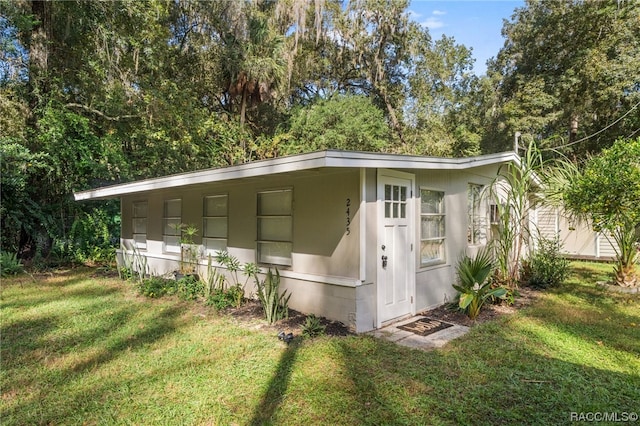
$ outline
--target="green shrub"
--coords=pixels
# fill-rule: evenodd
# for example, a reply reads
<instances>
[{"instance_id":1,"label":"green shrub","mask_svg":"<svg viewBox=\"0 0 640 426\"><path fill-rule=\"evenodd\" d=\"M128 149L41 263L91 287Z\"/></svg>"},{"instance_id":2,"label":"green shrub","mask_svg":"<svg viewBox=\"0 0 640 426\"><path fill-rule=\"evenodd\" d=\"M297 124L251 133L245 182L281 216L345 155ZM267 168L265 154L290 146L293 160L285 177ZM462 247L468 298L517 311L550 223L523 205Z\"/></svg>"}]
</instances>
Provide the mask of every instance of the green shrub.
<instances>
[{"instance_id":1,"label":"green shrub","mask_svg":"<svg viewBox=\"0 0 640 426\"><path fill-rule=\"evenodd\" d=\"M244 291L243 287L239 285L235 285L226 290L219 288L213 289L207 297L205 304L209 306L214 306L216 310L220 311L230 307L235 307L237 308L241 306L244 299Z\"/></svg>"},{"instance_id":2,"label":"green shrub","mask_svg":"<svg viewBox=\"0 0 640 426\"><path fill-rule=\"evenodd\" d=\"M242 265L238 259L234 256L225 251L220 251L213 257L209 256L208 261L206 278L203 282L203 288L204 294L207 300L212 298L221 302L212 303L214 305L223 305L221 309L230 306L240 307L245 297L245 287L251 277L257 281L256 275L259 270L258 266L253 263L246 263ZM226 269L226 273L218 272L217 267L213 267L212 258ZM239 278L239 271L245 276L244 281ZM226 300L228 298L228 302L223 302L220 300Z\"/></svg>"},{"instance_id":3,"label":"green shrub","mask_svg":"<svg viewBox=\"0 0 640 426\"><path fill-rule=\"evenodd\" d=\"M208 306L212 306L218 311L220 311L232 306L233 306L233 300L229 296L225 290L219 289L213 289L207 297L205 304Z\"/></svg>"},{"instance_id":4,"label":"green shrub","mask_svg":"<svg viewBox=\"0 0 640 426\"><path fill-rule=\"evenodd\" d=\"M261 282L256 278L257 294L263 308L267 322L271 324L279 320L280 319L288 317L288 304L291 294L287 294L286 290L281 294L279 293L280 277L277 267L274 274L269 268L265 280Z\"/></svg>"},{"instance_id":5,"label":"green shrub","mask_svg":"<svg viewBox=\"0 0 640 426\"><path fill-rule=\"evenodd\" d=\"M475 258L471 258L465 255L459 261L457 267L457 272L459 280L459 285L452 285L460 293L458 306L473 320L478 316L483 305L488 299L497 298L502 299L506 297L507 292L504 287L492 287L491 283L489 279L494 270L494 265L491 253L487 248L479 251Z\"/></svg>"},{"instance_id":6,"label":"green shrub","mask_svg":"<svg viewBox=\"0 0 640 426\"><path fill-rule=\"evenodd\" d=\"M569 261L561 256L560 252L561 248L561 243L558 237L551 239L539 237L537 241L537 248L529 260L523 267L523 279L526 284L532 287L542 289L559 286L567 277L569 272Z\"/></svg>"},{"instance_id":7,"label":"green shrub","mask_svg":"<svg viewBox=\"0 0 640 426\"><path fill-rule=\"evenodd\" d=\"M175 285L177 294L181 299L186 300L196 300L200 296L204 295L204 285L202 281L200 281L198 277L194 275L187 275L177 280Z\"/></svg>"},{"instance_id":8,"label":"green shrub","mask_svg":"<svg viewBox=\"0 0 640 426\"><path fill-rule=\"evenodd\" d=\"M147 297L158 298L168 295L174 294L176 291L176 281L160 277L153 276L151 277L142 279L138 283L137 287L140 294Z\"/></svg>"},{"instance_id":9,"label":"green shrub","mask_svg":"<svg viewBox=\"0 0 640 426\"><path fill-rule=\"evenodd\" d=\"M0 276L4 277L11 275L16 275L23 272L23 266L21 262L17 257L15 253L4 252L0 252Z\"/></svg>"},{"instance_id":10,"label":"green shrub","mask_svg":"<svg viewBox=\"0 0 640 426\"><path fill-rule=\"evenodd\" d=\"M316 316L312 314L307 316L304 323L302 329L302 335L309 338L313 338L324 334L327 327L321 324L320 318L316 317Z\"/></svg>"}]
</instances>

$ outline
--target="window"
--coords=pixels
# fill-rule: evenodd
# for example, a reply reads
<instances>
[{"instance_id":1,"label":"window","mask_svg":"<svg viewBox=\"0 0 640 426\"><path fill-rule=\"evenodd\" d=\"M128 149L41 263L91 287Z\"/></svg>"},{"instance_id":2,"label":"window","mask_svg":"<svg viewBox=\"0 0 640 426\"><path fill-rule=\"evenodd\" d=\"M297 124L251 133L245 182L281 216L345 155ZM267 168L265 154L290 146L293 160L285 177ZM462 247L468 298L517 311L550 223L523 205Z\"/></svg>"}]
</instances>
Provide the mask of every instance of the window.
<instances>
[{"instance_id":1,"label":"window","mask_svg":"<svg viewBox=\"0 0 640 426\"><path fill-rule=\"evenodd\" d=\"M228 195L218 195L216 196L209 196L204 198L203 215L203 245L207 254L216 254L216 252L224 251L227 247L228 225Z\"/></svg>"},{"instance_id":2,"label":"window","mask_svg":"<svg viewBox=\"0 0 640 426\"><path fill-rule=\"evenodd\" d=\"M404 186L385 184L385 218L406 218L407 198L407 187Z\"/></svg>"},{"instance_id":3,"label":"window","mask_svg":"<svg viewBox=\"0 0 640 426\"><path fill-rule=\"evenodd\" d=\"M284 189L286 190L268 191L258 193L257 198L257 259L259 263L275 264L280 265L291 265L292 239L292 189Z\"/></svg>"},{"instance_id":4,"label":"window","mask_svg":"<svg viewBox=\"0 0 640 426\"><path fill-rule=\"evenodd\" d=\"M500 222L500 206L496 204L491 204L490 207L490 223L493 225L498 225Z\"/></svg>"},{"instance_id":5,"label":"window","mask_svg":"<svg viewBox=\"0 0 640 426\"><path fill-rule=\"evenodd\" d=\"M163 233L164 251L172 253L180 253L181 249L180 245L181 229L180 225L181 223L181 199L173 199L169 200L165 200L164 205L163 228Z\"/></svg>"},{"instance_id":6,"label":"window","mask_svg":"<svg viewBox=\"0 0 640 426\"><path fill-rule=\"evenodd\" d=\"M443 199L444 201L444 192L421 189L421 238L420 257L421 265L423 266L444 261L445 221Z\"/></svg>"},{"instance_id":7,"label":"window","mask_svg":"<svg viewBox=\"0 0 640 426\"><path fill-rule=\"evenodd\" d=\"M139 201L133 203L132 225L133 235L132 234L134 246L139 249L147 249L147 224L148 206L147 201Z\"/></svg>"},{"instance_id":8,"label":"window","mask_svg":"<svg viewBox=\"0 0 640 426\"><path fill-rule=\"evenodd\" d=\"M467 233L468 239L468 243L472 245L485 244L486 242L487 231L486 226L486 208L482 198L484 189L484 185L470 184L468 186L468 228Z\"/></svg>"}]
</instances>

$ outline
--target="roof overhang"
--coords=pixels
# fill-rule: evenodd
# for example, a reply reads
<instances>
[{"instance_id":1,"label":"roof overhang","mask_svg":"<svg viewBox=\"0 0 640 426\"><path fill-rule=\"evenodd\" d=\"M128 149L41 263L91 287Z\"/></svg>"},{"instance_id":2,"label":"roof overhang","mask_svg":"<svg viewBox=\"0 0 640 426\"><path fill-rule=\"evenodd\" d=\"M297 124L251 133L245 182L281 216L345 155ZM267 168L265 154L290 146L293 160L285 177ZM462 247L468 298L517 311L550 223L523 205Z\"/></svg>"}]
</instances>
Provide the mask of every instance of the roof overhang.
<instances>
[{"instance_id":1,"label":"roof overhang","mask_svg":"<svg viewBox=\"0 0 640 426\"><path fill-rule=\"evenodd\" d=\"M125 195L143 192L225 181L322 168L375 168L437 170L461 170L490 165L512 162L520 165L520 158L513 152L509 152L464 158L448 158L332 150L316 152L256 161L244 164L184 173L75 192L74 196L76 201L116 198Z\"/></svg>"}]
</instances>

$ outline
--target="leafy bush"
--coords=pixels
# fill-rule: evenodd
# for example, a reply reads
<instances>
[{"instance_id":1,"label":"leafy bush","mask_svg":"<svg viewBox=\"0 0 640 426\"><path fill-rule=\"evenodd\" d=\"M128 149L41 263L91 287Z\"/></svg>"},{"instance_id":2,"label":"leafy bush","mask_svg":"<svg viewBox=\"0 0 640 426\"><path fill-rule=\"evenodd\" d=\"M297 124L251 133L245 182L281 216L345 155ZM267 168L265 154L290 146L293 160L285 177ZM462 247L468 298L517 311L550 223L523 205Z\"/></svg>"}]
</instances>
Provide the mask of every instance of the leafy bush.
<instances>
[{"instance_id":1,"label":"leafy bush","mask_svg":"<svg viewBox=\"0 0 640 426\"><path fill-rule=\"evenodd\" d=\"M212 306L218 311L220 311L232 306L233 306L233 302L232 298L228 295L226 291L219 289L213 289L207 297L205 304L208 306Z\"/></svg>"},{"instance_id":2,"label":"leafy bush","mask_svg":"<svg viewBox=\"0 0 640 426\"><path fill-rule=\"evenodd\" d=\"M532 287L543 289L559 286L566 278L569 272L569 261L561 256L560 252L561 248L561 243L558 237L551 239L539 237L537 249L533 254L528 262L523 265L523 279L526 284Z\"/></svg>"},{"instance_id":3,"label":"leafy bush","mask_svg":"<svg viewBox=\"0 0 640 426\"><path fill-rule=\"evenodd\" d=\"M487 248L479 251L475 258L471 258L465 255L459 261L457 267L457 272L459 280L459 285L452 285L460 293L458 306L472 319L475 319L479 314L482 307L487 300L491 298L497 298L502 299L506 297L507 292L504 287L492 287L491 283L489 279L494 270L494 263L490 252Z\"/></svg>"},{"instance_id":4,"label":"leafy bush","mask_svg":"<svg viewBox=\"0 0 640 426\"><path fill-rule=\"evenodd\" d=\"M263 308L267 322L271 324L279 320L280 319L288 317L288 304L291 294L287 294L286 290L281 294L279 293L280 277L277 267L274 274L269 268L265 280L261 282L256 278L257 294Z\"/></svg>"},{"instance_id":5,"label":"leafy bush","mask_svg":"<svg viewBox=\"0 0 640 426\"><path fill-rule=\"evenodd\" d=\"M137 285L139 293L144 296L152 298L159 298L168 295L175 294L177 281L153 276L151 277L140 280Z\"/></svg>"},{"instance_id":6,"label":"leafy bush","mask_svg":"<svg viewBox=\"0 0 640 426\"><path fill-rule=\"evenodd\" d=\"M214 305L219 310L231 306L240 307L245 297L245 287L251 277L255 279L259 269L255 263L246 263L242 265L238 259L234 256L225 251L220 251L213 258L209 255L206 278L202 284L205 297L210 305ZM226 269L227 273L218 272L217 268L212 265L212 258ZM242 282L237 272L241 272L246 278Z\"/></svg>"},{"instance_id":7,"label":"leafy bush","mask_svg":"<svg viewBox=\"0 0 640 426\"><path fill-rule=\"evenodd\" d=\"M4 277L11 275L16 275L23 272L23 266L21 262L17 257L15 253L4 252L0 252L0 276Z\"/></svg>"},{"instance_id":8,"label":"leafy bush","mask_svg":"<svg viewBox=\"0 0 640 426\"><path fill-rule=\"evenodd\" d=\"M184 300L196 300L200 296L204 295L204 284L200 281L198 277L194 275L187 275L177 280L175 286L177 295Z\"/></svg>"},{"instance_id":9,"label":"leafy bush","mask_svg":"<svg viewBox=\"0 0 640 426\"><path fill-rule=\"evenodd\" d=\"M221 289L219 288L213 289L207 297L205 304L210 306L214 306L216 310L220 311L230 307L235 307L237 308L241 306L244 299L244 290L239 284L226 289Z\"/></svg>"},{"instance_id":10,"label":"leafy bush","mask_svg":"<svg viewBox=\"0 0 640 426\"><path fill-rule=\"evenodd\" d=\"M326 328L327 327L321 324L320 318L316 317L316 316L312 314L307 316L303 325L302 334L306 337L311 338L319 336L325 333Z\"/></svg>"}]
</instances>

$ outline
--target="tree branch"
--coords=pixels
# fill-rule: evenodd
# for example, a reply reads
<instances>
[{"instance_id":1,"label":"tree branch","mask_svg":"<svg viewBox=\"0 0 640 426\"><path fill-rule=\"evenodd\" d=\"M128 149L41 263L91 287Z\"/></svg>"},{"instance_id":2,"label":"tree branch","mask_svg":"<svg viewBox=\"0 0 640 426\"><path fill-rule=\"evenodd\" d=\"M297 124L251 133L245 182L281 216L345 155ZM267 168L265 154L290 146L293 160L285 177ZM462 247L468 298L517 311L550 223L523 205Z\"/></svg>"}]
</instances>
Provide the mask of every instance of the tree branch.
<instances>
[{"instance_id":1,"label":"tree branch","mask_svg":"<svg viewBox=\"0 0 640 426\"><path fill-rule=\"evenodd\" d=\"M109 121L118 121L126 119L137 118L141 117L138 115L122 115L113 117L109 116L101 111L95 109L85 105L76 103L68 103L64 106L71 108L78 108L97 115Z\"/></svg>"}]
</instances>

